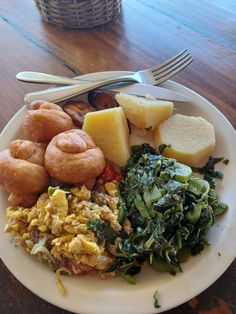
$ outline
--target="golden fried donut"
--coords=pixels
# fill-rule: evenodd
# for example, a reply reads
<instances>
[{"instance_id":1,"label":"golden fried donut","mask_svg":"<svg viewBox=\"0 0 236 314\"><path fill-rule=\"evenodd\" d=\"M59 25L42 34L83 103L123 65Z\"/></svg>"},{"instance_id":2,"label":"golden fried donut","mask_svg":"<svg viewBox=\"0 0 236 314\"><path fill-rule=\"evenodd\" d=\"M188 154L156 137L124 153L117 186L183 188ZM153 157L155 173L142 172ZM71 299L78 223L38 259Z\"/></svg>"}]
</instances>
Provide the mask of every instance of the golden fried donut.
<instances>
[{"instance_id":1,"label":"golden fried donut","mask_svg":"<svg viewBox=\"0 0 236 314\"><path fill-rule=\"evenodd\" d=\"M23 131L26 138L32 141L37 142L48 142L56 135L72 128L73 124L72 120L68 114L63 111L61 107L55 104L47 102L41 101L37 101L30 104L30 107L25 117L23 125Z\"/></svg>"},{"instance_id":2,"label":"golden fried donut","mask_svg":"<svg viewBox=\"0 0 236 314\"><path fill-rule=\"evenodd\" d=\"M9 192L10 192L9 201L13 206L31 206L36 202L37 194L45 189L49 183L49 177L43 165L43 159L45 151L45 147L41 144L33 143L29 141L19 140L11 142L10 148L0 153L0 185Z\"/></svg>"},{"instance_id":3,"label":"golden fried donut","mask_svg":"<svg viewBox=\"0 0 236 314\"><path fill-rule=\"evenodd\" d=\"M83 131L78 129L73 129L57 135L51 141L47 147L45 157L45 166L50 175L60 181L71 184L76 184L86 182L86 181L96 177L101 174L105 166L105 158L100 148L96 146L91 137Z\"/></svg>"}]
</instances>

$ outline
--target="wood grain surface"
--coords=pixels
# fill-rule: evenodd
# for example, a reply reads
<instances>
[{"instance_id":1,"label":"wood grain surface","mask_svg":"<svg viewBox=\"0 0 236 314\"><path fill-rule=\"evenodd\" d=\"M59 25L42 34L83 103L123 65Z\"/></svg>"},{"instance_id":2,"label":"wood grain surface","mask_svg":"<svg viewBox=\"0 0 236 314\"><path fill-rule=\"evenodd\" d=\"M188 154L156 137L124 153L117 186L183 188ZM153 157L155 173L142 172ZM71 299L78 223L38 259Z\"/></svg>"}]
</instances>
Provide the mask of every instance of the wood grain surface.
<instances>
[{"instance_id":1,"label":"wood grain surface","mask_svg":"<svg viewBox=\"0 0 236 314\"><path fill-rule=\"evenodd\" d=\"M41 90L41 85L22 83L15 79L16 72L29 70L53 73L72 77L76 74L110 70L139 70L153 66L163 61L187 47L195 60L190 67L174 78L174 80L196 91L212 102L227 118L236 129L236 0L230 0L123 0L122 10L117 20L110 24L87 30L73 30L61 29L42 21L32 0L0 0L0 9L0 132L14 114L23 106L23 99L26 92ZM228 269L212 286L195 298L175 309L169 310L167 314L236 314L236 260ZM40 299L20 284L10 273L2 262L0 262L0 314L37 313L65 314L69 313Z\"/></svg>"}]
</instances>

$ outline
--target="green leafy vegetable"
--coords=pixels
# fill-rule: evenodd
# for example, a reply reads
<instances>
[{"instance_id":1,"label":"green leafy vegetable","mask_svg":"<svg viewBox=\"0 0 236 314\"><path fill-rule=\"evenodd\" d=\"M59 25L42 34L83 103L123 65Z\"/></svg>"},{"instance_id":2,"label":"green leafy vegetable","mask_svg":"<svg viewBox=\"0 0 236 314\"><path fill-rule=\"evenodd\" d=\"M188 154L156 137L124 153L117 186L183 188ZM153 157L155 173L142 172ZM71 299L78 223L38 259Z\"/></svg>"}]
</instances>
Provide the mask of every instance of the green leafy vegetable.
<instances>
[{"instance_id":1,"label":"green leafy vegetable","mask_svg":"<svg viewBox=\"0 0 236 314\"><path fill-rule=\"evenodd\" d=\"M215 184L217 179L223 179L223 173L215 170L215 165L220 162L224 160L224 158L222 157L218 158L210 156L208 161L206 165L204 166L205 167L193 169L196 171L200 173L204 174L204 179L209 182L210 186L213 188L215 188ZM226 163L228 162L227 160Z\"/></svg>"},{"instance_id":2,"label":"green leafy vegetable","mask_svg":"<svg viewBox=\"0 0 236 314\"><path fill-rule=\"evenodd\" d=\"M119 211L118 220L120 224L123 224L125 220L126 216L127 208L126 210L126 205L122 197L120 197L119 206Z\"/></svg>"},{"instance_id":3,"label":"green leafy vegetable","mask_svg":"<svg viewBox=\"0 0 236 314\"><path fill-rule=\"evenodd\" d=\"M51 196L53 195L55 191L59 190L59 189L64 191L67 195L71 193L69 189L70 188L55 186L56 187L52 186L49 186L48 189L48 195Z\"/></svg>"},{"instance_id":4,"label":"green leafy vegetable","mask_svg":"<svg viewBox=\"0 0 236 314\"><path fill-rule=\"evenodd\" d=\"M198 178L193 177L189 179L188 183L188 187L187 191L189 195L195 202L199 202L205 199L207 196L209 192L210 188L208 181Z\"/></svg>"},{"instance_id":5,"label":"green leafy vegetable","mask_svg":"<svg viewBox=\"0 0 236 314\"><path fill-rule=\"evenodd\" d=\"M169 145L165 144L161 144L159 147L159 153L162 154L163 154L164 150L167 148L171 147L170 143Z\"/></svg>"},{"instance_id":6,"label":"green leafy vegetable","mask_svg":"<svg viewBox=\"0 0 236 314\"><path fill-rule=\"evenodd\" d=\"M158 291L155 291L154 296L153 294L154 304L155 309L156 308L160 308L161 307L158 300Z\"/></svg>"},{"instance_id":7,"label":"green leafy vegetable","mask_svg":"<svg viewBox=\"0 0 236 314\"><path fill-rule=\"evenodd\" d=\"M104 243L105 240L111 243L113 243L117 236L116 232L112 229L108 222L97 220L93 220L95 221L88 221L87 224L88 228L95 233L98 239L98 243L99 245Z\"/></svg>"},{"instance_id":8,"label":"green leafy vegetable","mask_svg":"<svg viewBox=\"0 0 236 314\"><path fill-rule=\"evenodd\" d=\"M49 186L48 189L48 195L51 196L52 196L55 191L59 189L59 187L53 187Z\"/></svg>"},{"instance_id":9,"label":"green leafy vegetable","mask_svg":"<svg viewBox=\"0 0 236 314\"><path fill-rule=\"evenodd\" d=\"M127 282L131 284L135 284L136 282L135 278L133 278L135 277L129 274L126 274L121 272L120 274Z\"/></svg>"},{"instance_id":10,"label":"green leafy vegetable","mask_svg":"<svg viewBox=\"0 0 236 314\"><path fill-rule=\"evenodd\" d=\"M223 163L226 165L230 164L229 163L229 159L225 159L224 161L223 159Z\"/></svg>"},{"instance_id":11,"label":"green leafy vegetable","mask_svg":"<svg viewBox=\"0 0 236 314\"><path fill-rule=\"evenodd\" d=\"M115 270L123 276L133 275L141 270L143 263L148 262L156 271L167 271L173 274L181 270L182 252L188 252L193 255L200 253L208 243L205 236L210 227L215 223L215 217L228 209L227 205L219 202L219 198L214 188L215 178L222 178L222 174L214 170L214 165L222 159L211 158L206 166L200 169L209 180L193 177L191 168L159 154L147 144L133 147L132 155L123 171L124 180L120 183L119 188L121 198L120 213L120 222L127 218L132 226L132 233L128 234L124 232L120 236L120 240L116 252L116 261L110 270Z\"/></svg>"}]
</instances>

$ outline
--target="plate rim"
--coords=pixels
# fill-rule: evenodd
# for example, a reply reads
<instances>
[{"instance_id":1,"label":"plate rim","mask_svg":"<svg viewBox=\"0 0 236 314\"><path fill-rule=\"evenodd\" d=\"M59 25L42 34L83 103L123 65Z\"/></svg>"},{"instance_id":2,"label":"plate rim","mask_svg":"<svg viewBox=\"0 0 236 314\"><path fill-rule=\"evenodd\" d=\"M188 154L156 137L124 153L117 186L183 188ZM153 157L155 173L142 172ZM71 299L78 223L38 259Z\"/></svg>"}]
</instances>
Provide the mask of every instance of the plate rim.
<instances>
[{"instance_id":1,"label":"plate rim","mask_svg":"<svg viewBox=\"0 0 236 314\"><path fill-rule=\"evenodd\" d=\"M232 258L228 259L227 263L221 269L217 276L210 281L208 285L203 288L202 287L188 296L184 298L180 301L174 304L170 304L169 306L164 306L158 310L153 307L153 311L150 311L150 306L148 312L145 312L145 314L154 313L159 313L163 312L180 305L202 292L210 286L226 271L229 266L233 261L236 253L236 248L234 254L232 254ZM217 112L227 125L229 127L230 131L234 133L234 137L236 134L236 132L231 124L223 114L210 102L202 96L196 92L178 83L172 81L168 81L161 86L179 91L182 90L187 93L189 93L193 96L198 98L202 101L207 103L211 109L213 109ZM9 269L9 263L7 263L7 258L3 257L1 252L1 257L4 263L9 270L19 282L20 282L33 293L40 297L42 299L50 303L69 311L76 313L77 311L74 306L70 307L66 306L63 306L63 301L59 304L50 299L50 297L47 298L38 292L32 291L32 287L27 282L23 282L11 267ZM23 114L26 109L25 105L13 116L4 128L0 135L1 140L5 134L14 123L18 116L18 115ZM90 77L93 75L106 75L107 71L103 72L92 73L82 76L85 77ZM112 71L111 73L115 73L116 75L124 71ZM80 313L91 313L93 312L81 311L79 308ZM0 244L2 241L2 232L0 238ZM152 296L150 296L150 301L152 304ZM105 313L109 313L110 309L109 308L108 312L102 312ZM138 294L136 295L140 294L140 290ZM236 235L235 231L234 236ZM0 248L0 252L2 251ZM236 148L235 151L236 154Z\"/></svg>"}]
</instances>

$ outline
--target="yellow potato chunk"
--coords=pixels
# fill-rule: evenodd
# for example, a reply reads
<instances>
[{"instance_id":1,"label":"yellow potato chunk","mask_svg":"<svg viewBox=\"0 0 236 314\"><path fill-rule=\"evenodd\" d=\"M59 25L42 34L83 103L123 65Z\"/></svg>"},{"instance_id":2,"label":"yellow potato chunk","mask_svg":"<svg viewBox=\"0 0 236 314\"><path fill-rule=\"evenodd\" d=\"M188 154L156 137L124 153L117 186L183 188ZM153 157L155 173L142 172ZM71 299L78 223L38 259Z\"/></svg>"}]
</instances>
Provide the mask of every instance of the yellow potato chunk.
<instances>
[{"instance_id":1,"label":"yellow potato chunk","mask_svg":"<svg viewBox=\"0 0 236 314\"><path fill-rule=\"evenodd\" d=\"M115 163L120 166L124 166L127 162L130 157L130 153L129 132L127 121L123 109L120 107L113 108L89 113L86 113L83 126L83 130L91 136L96 145L100 147L104 154L105 158Z\"/></svg>"},{"instance_id":2,"label":"yellow potato chunk","mask_svg":"<svg viewBox=\"0 0 236 314\"><path fill-rule=\"evenodd\" d=\"M115 96L116 100L123 109L128 120L138 128L150 128L154 129L163 121L171 116L173 111L173 103L168 101L164 101L135 96L136 95L129 95L124 93L120 93Z\"/></svg>"},{"instance_id":3,"label":"yellow potato chunk","mask_svg":"<svg viewBox=\"0 0 236 314\"><path fill-rule=\"evenodd\" d=\"M190 166L197 167L203 166L206 162L208 158L213 152L215 148L215 136L214 129L213 125L204 119L200 117L187 116L179 114L176 114L165 121L155 130L154 141L157 150L161 144L169 144L172 146L165 149L163 153L164 156L173 158L180 162Z\"/></svg>"}]
</instances>

